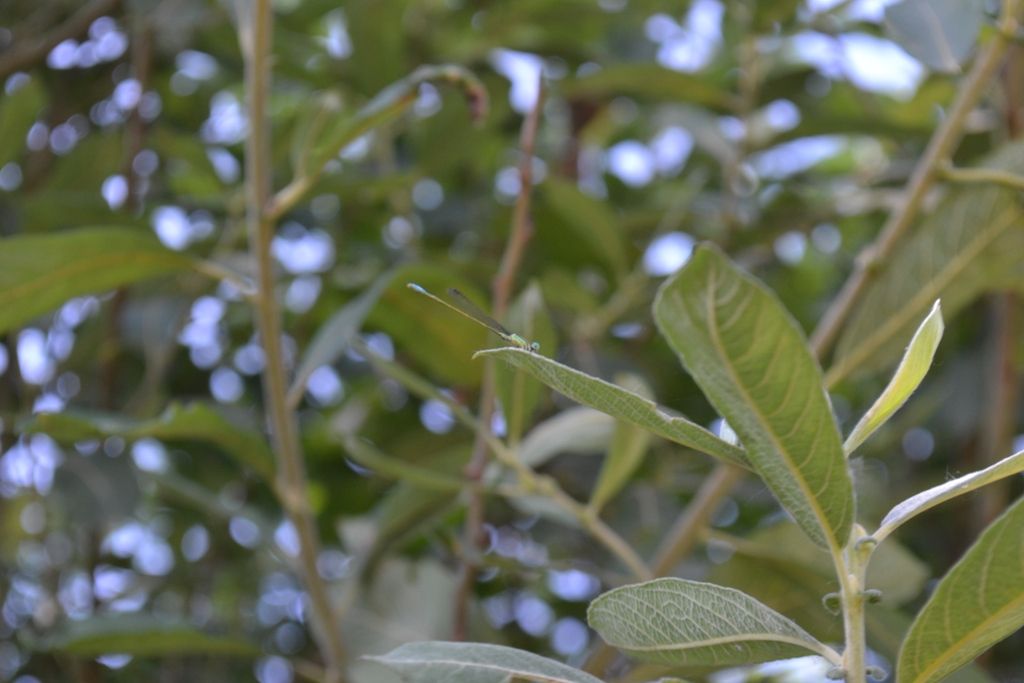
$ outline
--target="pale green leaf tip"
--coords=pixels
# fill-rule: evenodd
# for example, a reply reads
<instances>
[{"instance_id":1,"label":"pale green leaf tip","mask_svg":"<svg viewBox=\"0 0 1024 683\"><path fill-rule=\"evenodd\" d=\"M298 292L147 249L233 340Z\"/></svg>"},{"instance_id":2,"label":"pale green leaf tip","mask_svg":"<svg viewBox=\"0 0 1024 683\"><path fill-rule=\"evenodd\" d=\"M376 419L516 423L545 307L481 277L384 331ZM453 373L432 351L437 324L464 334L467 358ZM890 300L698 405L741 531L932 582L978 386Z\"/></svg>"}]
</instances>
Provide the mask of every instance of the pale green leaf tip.
<instances>
[{"instance_id":1,"label":"pale green leaf tip","mask_svg":"<svg viewBox=\"0 0 1024 683\"><path fill-rule=\"evenodd\" d=\"M941 330L944 326L944 318L942 314L941 299L936 299L934 303L932 308L927 317L930 318L933 316L937 316L940 326Z\"/></svg>"}]
</instances>

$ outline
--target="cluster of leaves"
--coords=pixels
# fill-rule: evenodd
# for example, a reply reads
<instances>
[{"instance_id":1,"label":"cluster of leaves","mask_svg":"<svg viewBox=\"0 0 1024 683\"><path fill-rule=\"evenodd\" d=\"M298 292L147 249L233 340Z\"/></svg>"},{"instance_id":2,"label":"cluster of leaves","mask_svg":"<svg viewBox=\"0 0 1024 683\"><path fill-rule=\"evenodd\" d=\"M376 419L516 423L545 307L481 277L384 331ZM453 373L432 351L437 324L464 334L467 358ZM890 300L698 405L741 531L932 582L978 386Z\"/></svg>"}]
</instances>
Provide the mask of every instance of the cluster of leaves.
<instances>
[{"instance_id":1,"label":"cluster of leaves","mask_svg":"<svg viewBox=\"0 0 1024 683\"><path fill-rule=\"evenodd\" d=\"M989 467L922 492L892 508L872 534L855 533L853 486L845 460L899 409L923 380L942 336L943 324L938 302L918 329L890 383L842 444L820 371L796 324L768 289L740 271L715 247L699 248L687 265L661 287L653 309L659 328L717 411L728 419L746 450L732 454L728 443L705 431L702 447L692 438L704 430L681 417L675 417L675 441L756 471L813 544L849 560L836 562L835 571L858 574L856 557L861 556L865 571L876 546L904 523L926 510L984 485L1024 471L1024 450ZM676 671L754 663L816 653L842 670L843 658L791 620L743 592L710 583L664 578L614 589L591 602L587 619L608 643L636 657ZM993 522L936 588L904 638L896 666L899 681L939 682L1024 624L1020 605L1024 595L1024 567L1020 562L1024 498ZM404 646L378 659L416 681L445 679L477 680L464 671L491 671L495 682L505 676L573 683L595 679L528 653L494 646L419 643ZM646 399L523 349L507 348L482 353L501 358L592 407L639 426L649 426L653 414L664 414ZM783 547L789 554L802 544L791 538Z\"/></svg>"},{"instance_id":2,"label":"cluster of leaves","mask_svg":"<svg viewBox=\"0 0 1024 683\"><path fill-rule=\"evenodd\" d=\"M866 611L868 644L908 682L938 681L1020 626L1022 503L1011 506L981 534L958 496L971 491L1004 502L1024 455L987 452L986 321L982 295L1020 289L1024 218L1016 191L997 184L947 186L873 274L823 371L804 339L895 202L975 52L997 39L984 3L904 0L876 18L845 2L833 11L795 2L640 2L519 0L514 3L307 0L275 3L271 220L282 223L275 244L291 378L286 404L298 413L324 575L341 622L353 683L450 680L596 682L580 669L589 645L584 620L608 643L647 663L629 674L639 681L814 653L838 669L842 622L819 604L838 584L834 557L863 551L867 586L885 597ZM285 522L275 454L265 434L261 347L248 308L255 296L244 232L242 52L228 2L14 2L0 14L0 69L12 64L0 102L0 329L7 337L0 380L0 680L127 680L163 676L273 681L319 675L317 643L294 570L296 530ZM402 287L409 280L438 292L454 285L478 302L494 274L518 195L519 119L538 68L549 91L533 160L533 231L505 323L542 350L489 349L486 333ZM644 557L663 546L717 462L752 473L708 512L703 547L663 570L699 579L650 578ZM1005 91L980 106L953 161L1006 177L1024 169L1024 146L1006 142ZM894 95L874 91L841 52L895 39L924 66L921 81ZM474 411L487 363L494 362L501 426L487 443L498 461L475 483L462 474L483 427ZM461 542L467 500L481 494L493 543L479 552ZM461 602L469 603L468 638L496 644L447 643ZM904 547L888 535L916 515L949 500L932 524L907 527ZM1022 666L1011 642L988 662L995 677ZM106 61L93 59L102 40L117 35L131 47ZM56 35L47 63L13 59ZM480 579L462 596L459 568L476 563ZM815 59L809 45L834 47L840 68ZM964 681L993 680L979 667L967 666ZM951 329L926 382L943 328L943 313ZM878 382L911 340L889 385ZM921 608L928 577L946 574ZM948 471L973 471L928 489ZM856 523L881 520L869 538Z\"/></svg>"}]
</instances>

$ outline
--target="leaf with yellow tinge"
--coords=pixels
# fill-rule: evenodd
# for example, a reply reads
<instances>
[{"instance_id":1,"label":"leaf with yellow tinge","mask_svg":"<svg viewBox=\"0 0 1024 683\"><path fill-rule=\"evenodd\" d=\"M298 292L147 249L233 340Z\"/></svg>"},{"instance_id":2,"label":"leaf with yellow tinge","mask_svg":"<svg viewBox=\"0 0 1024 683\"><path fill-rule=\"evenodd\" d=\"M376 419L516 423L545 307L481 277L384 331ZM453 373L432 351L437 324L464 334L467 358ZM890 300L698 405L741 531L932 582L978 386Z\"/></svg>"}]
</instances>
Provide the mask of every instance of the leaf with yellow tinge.
<instances>
[{"instance_id":1,"label":"leaf with yellow tinge","mask_svg":"<svg viewBox=\"0 0 1024 683\"><path fill-rule=\"evenodd\" d=\"M898 683L936 683L974 659L991 646L1024 626L1024 498L1021 498L986 529L975 543L939 583L931 597L916 617L900 651L897 668Z\"/></svg>"},{"instance_id":2,"label":"leaf with yellow tinge","mask_svg":"<svg viewBox=\"0 0 1024 683\"><path fill-rule=\"evenodd\" d=\"M853 429L844 444L844 452L849 455L896 412L915 391L929 370L944 329L941 311L940 302L936 301L931 311L916 331L898 367L886 388Z\"/></svg>"},{"instance_id":3,"label":"leaf with yellow tinge","mask_svg":"<svg viewBox=\"0 0 1024 683\"><path fill-rule=\"evenodd\" d=\"M752 276L741 271L718 249L706 243L697 249L688 263L661 286L654 304L654 317L663 335L712 404L737 434L753 467L806 534L818 545L838 549L845 545L855 517L852 484L831 405L823 387L820 368L808 348L802 331L774 294Z\"/></svg>"}]
</instances>

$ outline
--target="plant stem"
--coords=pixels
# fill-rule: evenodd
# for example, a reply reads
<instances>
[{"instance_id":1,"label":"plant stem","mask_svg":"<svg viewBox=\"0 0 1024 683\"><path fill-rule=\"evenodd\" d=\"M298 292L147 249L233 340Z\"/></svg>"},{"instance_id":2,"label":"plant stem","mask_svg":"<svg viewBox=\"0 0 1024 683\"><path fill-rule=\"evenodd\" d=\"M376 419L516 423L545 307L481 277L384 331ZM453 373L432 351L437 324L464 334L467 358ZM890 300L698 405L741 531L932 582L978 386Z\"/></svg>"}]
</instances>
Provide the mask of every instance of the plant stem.
<instances>
[{"instance_id":1,"label":"plant stem","mask_svg":"<svg viewBox=\"0 0 1024 683\"><path fill-rule=\"evenodd\" d=\"M867 652L865 618L865 585L867 568L875 544L860 542L867 536L861 525L856 525L844 552L833 549L833 559L840 585L840 596L843 614L845 647L843 653L843 666L846 683L866 683L866 658Z\"/></svg>"},{"instance_id":2,"label":"plant stem","mask_svg":"<svg viewBox=\"0 0 1024 683\"><path fill-rule=\"evenodd\" d=\"M959 168L947 163L940 166L940 174L943 179L953 183L966 184L995 184L1019 191L1024 189L1024 176L1006 171L988 168Z\"/></svg>"},{"instance_id":3,"label":"plant stem","mask_svg":"<svg viewBox=\"0 0 1024 683\"><path fill-rule=\"evenodd\" d=\"M550 499L565 512L578 521L581 527L597 540L628 569L636 580L651 578L650 572L636 551L616 532L599 519L595 519L587 506L577 501L563 491L553 479L540 475L520 460L514 451L488 431L486 439L487 446L500 464L514 473L522 490L521 495L541 495ZM426 399L440 401L449 407L455 417L467 427L480 433L480 421L463 406L408 369L377 355L364 343L357 339L353 343L353 348L369 360L378 371L399 382L414 394Z\"/></svg>"},{"instance_id":4,"label":"plant stem","mask_svg":"<svg viewBox=\"0 0 1024 683\"><path fill-rule=\"evenodd\" d=\"M307 494L308 486L295 417L286 404L287 384L281 342L282 331L280 313L275 296L275 282L270 246L274 230L273 222L266 213L271 188L270 167L270 130L267 109L270 87L270 66L272 19L270 0L237 3L240 19L240 40L245 61L245 82L248 101L249 131L246 141L246 194L250 252L255 265L256 281L255 313L266 360L263 376L264 403L271 429L278 470L277 493L285 513L297 534L299 542L299 569L308 594L313 634L324 657L329 681L341 681L344 655L339 623L332 608L327 588L317 569L319 542Z\"/></svg>"},{"instance_id":5,"label":"plant stem","mask_svg":"<svg viewBox=\"0 0 1024 683\"><path fill-rule=\"evenodd\" d=\"M654 576L661 576L670 572L675 565L690 553L722 501L745 475L746 471L738 467L727 464L719 464L702 483L695 496L686 507L662 542L656 554L652 569Z\"/></svg>"},{"instance_id":6,"label":"plant stem","mask_svg":"<svg viewBox=\"0 0 1024 683\"><path fill-rule=\"evenodd\" d=\"M891 213L876 240L858 255L853 271L824 315L811 338L811 346L818 357L824 356L835 341L840 330L870 282L874 279L901 239L909 231L923 204L927 193L939 175L940 167L947 162L962 137L966 120L1001 62L1016 29L1019 10L1018 0L1004 0L999 31L981 51L961 85L948 114L932 137L922 157L916 166L905 191L902 203Z\"/></svg>"}]
</instances>

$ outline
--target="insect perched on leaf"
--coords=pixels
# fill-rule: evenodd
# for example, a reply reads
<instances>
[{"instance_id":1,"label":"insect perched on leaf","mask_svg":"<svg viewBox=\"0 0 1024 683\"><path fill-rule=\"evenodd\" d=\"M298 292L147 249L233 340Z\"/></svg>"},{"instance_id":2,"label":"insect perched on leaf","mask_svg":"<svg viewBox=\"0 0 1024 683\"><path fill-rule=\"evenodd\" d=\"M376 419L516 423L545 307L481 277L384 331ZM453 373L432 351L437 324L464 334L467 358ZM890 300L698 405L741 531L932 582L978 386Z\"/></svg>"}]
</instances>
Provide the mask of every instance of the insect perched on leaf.
<instances>
[{"instance_id":1,"label":"insect perched on leaf","mask_svg":"<svg viewBox=\"0 0 1024 683\"><path fill-rule=\"evenodd\" d=\"M437 302L462 315L487 328L513 346L530 351L538 351L540 347L539 342L529 342L519 335L510 331L484 312L461 293L458 289L449 288L448 293L452 300L451 302L446 301L431 293L421 286L410 282L407 287Z\"/></svg>"}]
</instances>

